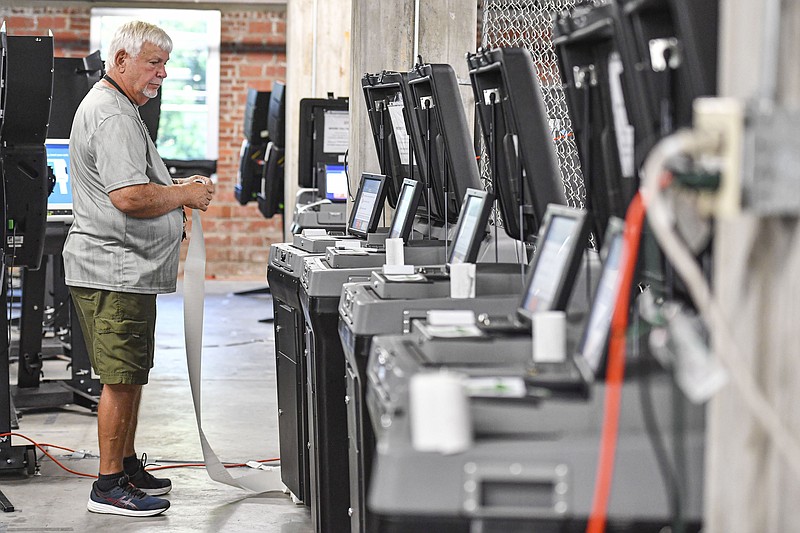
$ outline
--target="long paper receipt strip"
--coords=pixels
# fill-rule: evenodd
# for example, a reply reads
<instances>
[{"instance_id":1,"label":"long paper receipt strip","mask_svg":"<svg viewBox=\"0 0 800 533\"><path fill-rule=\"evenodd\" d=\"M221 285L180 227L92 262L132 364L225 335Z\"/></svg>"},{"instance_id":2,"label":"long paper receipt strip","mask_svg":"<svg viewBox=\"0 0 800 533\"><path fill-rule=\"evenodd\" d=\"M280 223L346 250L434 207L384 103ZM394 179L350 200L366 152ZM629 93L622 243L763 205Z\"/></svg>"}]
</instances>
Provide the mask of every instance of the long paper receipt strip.
<instances>
[{"instance_id":1,"label":"long paper receipt strip","mask_svg":"<svg viewBox=\"0 0 800 533\"><path fill-rule=\"evenodd\" d=\"M252 470L243 475L235 477L225 468L210 445L202 429L201 402L201 375L205 271L206 257L204 239L199 212L195 210L192 214L191 236L184 268L184 329L188 370L198 430L201 442L203 456L207 471L211 479L221 483L257 492L283 491L285 486L282 481L279 468L268 470Z\"/></svg>"}]
</instances>

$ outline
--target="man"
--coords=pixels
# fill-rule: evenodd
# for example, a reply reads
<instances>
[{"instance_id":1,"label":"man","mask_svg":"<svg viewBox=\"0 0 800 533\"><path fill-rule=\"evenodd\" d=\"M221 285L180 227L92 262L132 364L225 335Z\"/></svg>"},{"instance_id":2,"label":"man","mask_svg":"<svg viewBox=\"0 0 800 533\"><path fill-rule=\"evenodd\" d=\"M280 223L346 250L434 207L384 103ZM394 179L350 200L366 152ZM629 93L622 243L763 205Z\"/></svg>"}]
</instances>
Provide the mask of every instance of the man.
<instances>
[{"instance_id":1,"label":"man","mask_svg":"<svg viewBox=\"0 0 800 533\"><path fill-rule=\"evenodd\" d=\"M144 22L130 22L117 29L107 56L107 75L90 90L76 112L70 139L70 168L73 181L74 217L63 251L66 279L77 311L92 365L103 386L98 409L99 473L87 505L89 511L130 516L154 516L167 510L170 501L156 497L172 490L169 479L159 479L144 470L144 463L137 458L134 443L142 388L153 365L156 294L175 292L183 221L183 207L206 211L215 189L208 177L195 176L182 180L172 180L139 115L138 108L156 95L166 74L165 66L173 46L170 37L158 27Z\"/></svg>"}]
</instances>

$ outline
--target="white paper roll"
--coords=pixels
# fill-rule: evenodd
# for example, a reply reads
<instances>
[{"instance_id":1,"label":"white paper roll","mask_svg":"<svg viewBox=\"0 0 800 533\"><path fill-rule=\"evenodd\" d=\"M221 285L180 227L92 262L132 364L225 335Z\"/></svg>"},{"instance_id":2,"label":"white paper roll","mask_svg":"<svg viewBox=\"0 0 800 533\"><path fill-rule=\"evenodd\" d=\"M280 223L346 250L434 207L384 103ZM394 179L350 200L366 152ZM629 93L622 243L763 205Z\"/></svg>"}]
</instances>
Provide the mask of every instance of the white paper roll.
<instances>
[{"instance_id":1,"label":"white paper roll","mask_svg":"<svg viewBox=\"0 0 800 533\"><path fill-rule=\"evenodd\" d=\"M451 298L474 298L476 289L475 285L476 273L476 266L472 263L458 263L449 265L450 281L450 293Z\"/></svg>"},{"instance_id":2,"label":"white paper roll","mask_svg":"<svg viewBox=\"0 0 800 533\"><path fill-rule=\"evenodd\" d=\"M386 260L386 264L391 266L402 265L404 264L404 244L402 238L391 238L385 240Z\"/></svg>"},{"instance_id":3,"label":"white paper roll","mask_svg":"<svg viewBox=\"0 0 800 533\"><path fill-rule=\"evenodd\" d=\"M566 336L565 332L566 322L566 314L562 311L546 311L533 313L533 326L532 330L533 338L533 363L562 362L566 360Z\"/></svg>"},{"instance_id":4,"label":"white paper roll","mask_svg":"<svg viewBox=\"0 0 800 533\"><path fill-rule=\"evenodd\" d=\"M429 373L418 373L411 378L409 388L409 398L412 444L415 450L423 452L440 452L445 454L458 453L469 449L472 444L472 425L468 399L463 386L464 375L450 372L431 372Z\"/></svg>"}]
</instances>

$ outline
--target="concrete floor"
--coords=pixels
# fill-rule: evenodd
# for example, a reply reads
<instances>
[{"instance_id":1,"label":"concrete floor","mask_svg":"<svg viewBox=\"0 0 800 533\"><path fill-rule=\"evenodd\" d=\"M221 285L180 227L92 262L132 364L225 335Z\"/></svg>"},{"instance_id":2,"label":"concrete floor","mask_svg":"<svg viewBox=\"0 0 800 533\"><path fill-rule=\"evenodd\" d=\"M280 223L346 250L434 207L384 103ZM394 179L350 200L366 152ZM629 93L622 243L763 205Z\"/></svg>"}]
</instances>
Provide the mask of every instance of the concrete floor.
<instances>
[{"instance_id":1,"label":"concrete floor","mask_svg":"<svg viewBox=\"0 0 800 533\"><path fill-rule=\"evenodd\" d=\"M203 468L181 468L166 470L157 475L172 478L171 508L160 517L132 518L88 513L86 506L92 480L65 472L49 459L43 456L38 474L28 478L0 476L0 489L16 508L13 513L0 513L0 532L107 531L122 527L129 533L138 531L183 532L229 532L304 533L312 531L309 509L293 503L289 495L278 492L257 495L212 481ZM257 322L273 315L269 295L236 296L234 292L258 287L257 283L207 281L206 286L205 327L203 361L203 430L222 462L238 462L278 457L277 406L273 324ZM148 453L148 462L203 461L192 403L183 340L183 303L180 288L177 294L159 296L156 358L149 384L144 388L137 439L137 453ZM51 448L49 452L71 469L96 475L98 465L95 415L75 405L54 410L23 413L18 432L35 440L87 452L91 455L79 459L64 451ZM56 379L67 370L63 361L47 361L44 377ZM16 377L16 366L11 367L12 383ZM15 437L14 444L27 443Z\"/></svg>"}]
</instances>

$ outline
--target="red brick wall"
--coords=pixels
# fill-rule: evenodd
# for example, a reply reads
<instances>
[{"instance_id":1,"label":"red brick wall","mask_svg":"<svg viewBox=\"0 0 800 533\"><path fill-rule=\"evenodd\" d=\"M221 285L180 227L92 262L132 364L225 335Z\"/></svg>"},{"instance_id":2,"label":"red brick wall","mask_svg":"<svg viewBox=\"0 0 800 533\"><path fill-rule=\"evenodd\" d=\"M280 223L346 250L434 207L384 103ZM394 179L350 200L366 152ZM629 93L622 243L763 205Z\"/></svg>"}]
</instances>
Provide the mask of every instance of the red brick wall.
<instances>
[{"instance_id":1,"label":"red brick wall","mask_svg":"<svg viewBox=\"0 0 800 533\"><path fill-rule=\"evenodd\" d=\"M221 279L245 279L264 280L270 243L282 241L282 221L280 215L268 220L263 218L254 203L241 207L235 199L233 190L237 177L239 151L243 137L243 119L247 89L270 90L273 80L284 80L286 68L286 12L280 8L260 7L249 10L222 12L220 59L220 82L218 183L215 201L203 217L207 257L207 275ZM47 34L47 29L52 29L55 37L55 55L59 57L82 57L89 53L90 6L65 7L0 7L0 19L6 20L8 34L13 35Z\"/></svg>"},{"instance_id":2,"label":"red brick wall","mask_svg":"<svg viewBox=\"0 0 800 533\"><path fill-rule=\"evenodd\" d=\"M47 31L52 30L54 35L55 55L59 57L84 57L89 51L90 12L88 7L22 7L16 8L0 7L0 18L6 21L8 35L47 35Z\"/></svg>"},{"instance_id":3,"label":"red brick wall","mask_svg":"<svg viewBox=\"0 0 800 533\"><path fill-rule=\"evenodd\" d=\"M235 199L233 189L236 183L240 149L243 138L243 119L247 89L271 90L273 80L285 80L286 64L286 23L285 10L262 8L252 11L234 11L222 13L220 72L221 76L218 184L216 200L204 217L204 225L209 275L221 278L254 278L264 280L270 243L282 241L282 216L264 219L254 203L241 207Z\"/></svg>"}]
</instances>

